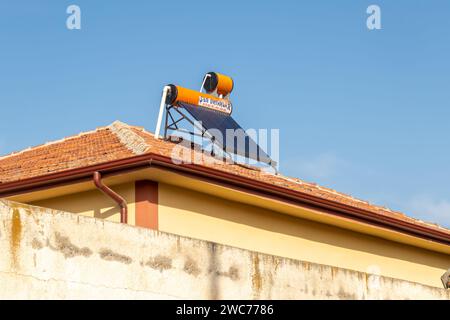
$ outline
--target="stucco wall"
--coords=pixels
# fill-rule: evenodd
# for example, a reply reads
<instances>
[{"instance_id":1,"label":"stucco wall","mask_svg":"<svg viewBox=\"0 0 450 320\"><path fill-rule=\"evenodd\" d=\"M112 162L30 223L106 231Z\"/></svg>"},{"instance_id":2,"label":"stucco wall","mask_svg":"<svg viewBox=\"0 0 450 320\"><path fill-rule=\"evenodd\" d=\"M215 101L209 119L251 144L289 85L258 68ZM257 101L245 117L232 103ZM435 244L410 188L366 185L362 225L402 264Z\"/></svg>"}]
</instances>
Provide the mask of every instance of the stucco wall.
<instances>
[{"instance_id":1,"label":"stucco wall","mask_svg":"<svg viewBox=\"0 0 450 320\"><path fill-rule=\"evenodd\" d=\"M315 298L336 299L399 299L431 298L438 299L450 299L450 291L405 281L322 265L267 255L203 241L64 212L23 205L0 200L0 299L17 298L43 299L48 298L78 299L101 298L138 298L159 299L163 298L214 299L311 299Z\"/></svg>"}]
</instances>

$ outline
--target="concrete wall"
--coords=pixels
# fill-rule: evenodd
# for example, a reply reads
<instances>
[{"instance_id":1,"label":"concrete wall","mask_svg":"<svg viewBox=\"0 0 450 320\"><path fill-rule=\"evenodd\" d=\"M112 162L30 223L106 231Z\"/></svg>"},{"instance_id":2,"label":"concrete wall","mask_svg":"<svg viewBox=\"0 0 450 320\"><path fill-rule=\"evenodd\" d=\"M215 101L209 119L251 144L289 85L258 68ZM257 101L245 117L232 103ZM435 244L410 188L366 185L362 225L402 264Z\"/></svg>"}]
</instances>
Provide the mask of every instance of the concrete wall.
<instances>
[{"instance_id":1,"label":"concrete wall","mask_svg":"<svg viewBox=\"0 0 450 320\"><path fill-rule=\"evenodd\" d=\"M333 267L262 254L213 243L121 224L79 215L24 205L0 200L0 299L27 298L39 299L56 298L69 299L112 298L129 299L133 298L162 299L183 298L194 299L342 299L450 299L450 291L420 284Z\"/></svg>"}]
</instances>

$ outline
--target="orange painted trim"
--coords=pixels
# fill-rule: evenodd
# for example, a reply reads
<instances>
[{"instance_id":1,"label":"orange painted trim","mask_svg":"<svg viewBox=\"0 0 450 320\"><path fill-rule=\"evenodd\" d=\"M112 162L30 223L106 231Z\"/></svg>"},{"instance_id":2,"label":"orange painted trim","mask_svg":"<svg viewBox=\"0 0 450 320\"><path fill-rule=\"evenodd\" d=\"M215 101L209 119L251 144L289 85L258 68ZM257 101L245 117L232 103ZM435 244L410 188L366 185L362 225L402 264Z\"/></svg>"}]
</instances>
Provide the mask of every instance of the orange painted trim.
<instances>
[{"instance_id":1,"label":"orange painted trim","mask_svg":"<svg viewBox=\"0 0 450 320\"><path fill-rule=\"evenodd\" d=\"M158 183L153 181L147 180L135 181L135 224L135 225L155 230L158 230Z\"/></svg>"}]
</instances>

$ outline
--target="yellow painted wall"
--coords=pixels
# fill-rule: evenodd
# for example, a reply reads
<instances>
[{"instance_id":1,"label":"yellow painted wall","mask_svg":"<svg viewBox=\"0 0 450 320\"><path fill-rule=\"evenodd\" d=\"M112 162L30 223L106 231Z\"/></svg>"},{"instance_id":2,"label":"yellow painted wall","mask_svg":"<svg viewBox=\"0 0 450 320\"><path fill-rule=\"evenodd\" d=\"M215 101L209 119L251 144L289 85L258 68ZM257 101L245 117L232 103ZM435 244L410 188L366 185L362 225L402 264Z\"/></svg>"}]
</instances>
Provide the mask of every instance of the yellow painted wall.
<instances>
[{"instance_id":1,"label":"yellow painted wall","mask_svg":"<svg viewBox=\"0 0 450 320\"><path fill-rule=\"evenodd\" d=\"M417 282L441 288L440 276L450 267L450 255L442 254L334 227L281 214L276 212L217 198L204 194L161 183L159 187L159 229L163 231L265 253L365 272L372 272L379 270L381 275Z\"/></svg>"},{"instance_id":2,"label":"yellow painted wall","mask_svg":"<svg viewBox=\"0 0 450 320\"><path fill-rule=\"evenodd\" d=\"M109 221L120 222L120 210L116 203L112 199L105 195L98 189L88 191L37 201L31 202L30 204L43 207L70 212L92 217L109 220ZM128 202L128 223L135 226L135 190L134 183L127 183L110 187L122 196Z\"/></svg>"}]
</instances>

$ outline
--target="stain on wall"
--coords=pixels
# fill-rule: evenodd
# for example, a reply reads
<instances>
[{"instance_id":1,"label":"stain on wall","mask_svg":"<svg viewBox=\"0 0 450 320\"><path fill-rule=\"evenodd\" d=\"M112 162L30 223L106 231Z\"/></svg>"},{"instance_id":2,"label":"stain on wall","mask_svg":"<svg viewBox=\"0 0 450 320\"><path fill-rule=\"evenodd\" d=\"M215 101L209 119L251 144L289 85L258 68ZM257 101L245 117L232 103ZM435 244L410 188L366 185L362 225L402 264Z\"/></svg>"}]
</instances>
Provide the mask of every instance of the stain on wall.
<instances>
[{"instance_id":1,"label":"stain on wall","mask_svg":"<svg viewBox=\"0 0 450 320\"><path fill-rule=\"evenodd\" d=\"M172 259L169 257L161 255L158 255L148 260L145 264L147 266L160 271L161 272L165 270L173 268L172 267Z\"/></svg>"},{"instance_id":2,"label":"stain on wall","mask_svg":"<svg viewBox=\"0 0 450 320\"><path fill-rule=\"evenodd\" d=\"M197 262L191 258L189 257L187 257L184 263L184 265L183 270L187 273L194 276L198 276L201 272L201 270L198 266Z\"/></svg>"},{"instance_id":3,"label":"stain on wall","mask_svg":"<svg viewBox=\"0 0 450 320\"><path fill-rule=\"evenodd\" d=\"M262 279L260 270L259 263L260 262L258 254L253 254L251 255L252 263L252 287L255 300L256 298L257 300L260 296L260 292L262 287Z\"/></svg>"},{"instance_id":4,"label":"stain on wall","mask_svg":"<svg viewBox=\"0 0 450 320\"><path fill-rule=\"evenodd\" d=\"M92 250L86 247L81 248L75 245L70 241L69 237L61 235L58 231L54 235L54 245L49 244L49 247L53 250L61 252L65 258L72 258L78 256L90 257L93 253Z\"/></svg>"},{"instance_id":5,"label":"stain on wall","mask_svg":"<svg viewBox=\"0 0 450 320\"><path fill-rule=\"evenodd\" d=\"M42 249L43 247L44 249L44 244L39 240L37 238L33 238L33 239L31 244L33 249L38 250Z\"/></svg>"},{"instance_id":6,"label":"stain on wall","mask_svg":"<svg viewBox=\"0 0 450 320\"><path fill-rule=\"evenodd\" d=\"M10 250L12 259L11 260L11 264L13 269L17 269L18 267L18 252L21 239L22 228L22 224L19 209L17 208L13 208L13 211L11 223L11 229Z\"/></svg>"},{"instance_id":7,"label":"stain on wall","mask_svg":"<svg viewBox=\"0 0 450 320\"><path fill-rule=\"evenodd\" d=\"M103 248L99 251L100 258L101 258L108 261L114 261L127 264L131 264L133 260L133 259L128 256L117 253L109 249Z\"/></svg>"},{"instance_id":8,"label":"stain on wall","mask_svg":"<svg viewBox=\"0 0 450 320\"><path fill-rule=\"evenodd\" d=\"M232 266L230 266L228 270L229 271L224 272L218 271L216 271L216 274L219 276L227 277L234 281L240 280L239 279L239 271L236 267Z\"/></svg>"}]
</instances>

